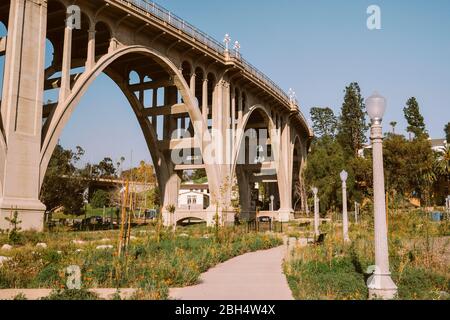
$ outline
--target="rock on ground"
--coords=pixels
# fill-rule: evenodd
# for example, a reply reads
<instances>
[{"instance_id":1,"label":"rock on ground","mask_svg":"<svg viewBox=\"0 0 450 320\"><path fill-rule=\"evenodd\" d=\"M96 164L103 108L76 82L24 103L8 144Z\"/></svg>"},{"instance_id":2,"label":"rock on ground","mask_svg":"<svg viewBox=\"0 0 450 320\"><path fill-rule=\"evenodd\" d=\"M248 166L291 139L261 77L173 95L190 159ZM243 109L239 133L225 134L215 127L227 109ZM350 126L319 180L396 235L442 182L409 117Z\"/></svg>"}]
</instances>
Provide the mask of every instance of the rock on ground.
<instances>
[{"instance_id":1,"label":"rock on ground","mask_svg":"<svg viewBox=\"0 0 450 320\"><path fill-rule=\"evenodd\" d=\"M4 244L1 248L1 250L8 251L12 250L13 248L12 246L8 244Z\"/></svg>"}]
</instances>

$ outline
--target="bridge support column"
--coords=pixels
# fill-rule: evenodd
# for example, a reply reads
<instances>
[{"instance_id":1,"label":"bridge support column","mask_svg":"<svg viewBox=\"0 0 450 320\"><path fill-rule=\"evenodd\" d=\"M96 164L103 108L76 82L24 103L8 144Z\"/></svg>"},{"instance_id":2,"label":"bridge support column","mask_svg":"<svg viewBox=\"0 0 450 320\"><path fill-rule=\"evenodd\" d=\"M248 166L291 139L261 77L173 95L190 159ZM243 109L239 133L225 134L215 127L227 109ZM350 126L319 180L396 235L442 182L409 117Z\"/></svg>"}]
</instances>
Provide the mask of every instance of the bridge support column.
<instances>
[{"instance_id":1,"label":"bridge support column","mask_svg":"<svg viewBox=\"0 0 450 320\"><path fill-rule=\"evenodd\" d=\"M203 79L202 88L202 112L203 118L206 124L208 125L208 111L209 113L208 106L208 80L205 74L205 79Z\"/></svg>"},{"instance_id":2,"label":"bridge support column","mask_svg":"<svg viewBox=\"0 0 450 320\"><path fill-rule=\"evenodd\" d=\"M164 196L162 212L164 226L168 227L173 225L177 221L176 216L176 211L175 216L171 216L167 209L168 206L173 205L177 208L178 206L178 199L179 191L181 183L181 178L177 173L173 173L165 184L164 189Z\"/></svg>"},{"instance_id":3,"label":"bridge support column","mask_svg":"<svg viewBox=\"0 0 450 320\"><path fill-rule=\"evenodd\" d=\"M10 216L14 210L18 212L22 230L42 230L45 207L39 200L40 184L40 159L41 131L44 79L44 64L45 50L47 1L41 0L11 0L8 30L8 41L7 45L1 110L6 147L2 152L2 157L0 165L0 174L2 187L0 197L0 229L7 229L12 228L5 218Z\"/></svg>"},{"instance_id":4,"label":"bridge support column","mask_svg":"<svg viewBox=\"0 0 450 320\"><path fill-rule=\"evenodd\" d=\"M91 27L91 28L88 32L88 46L87 51L86 70L90 70L94 67L95 63L95 38L96 32L95 27Z\"/></svg>"},{"instance_id":5,"label":"bridge support column","mask_svg":"<svg viewBox=\"0 0 450 320\"><path fill-rule=\"evenodd\" d=\"M72 28L68 26L65 27L64 35L63 56L62 61L61 84L59 95L59 101L62 102L70 95L71 89L71 78L70 74L71 70L71 66L72 38Z\"/></svg>"},{"instance_id":6,"label":"bridge support column","mask_svg":"<svg viewBox=\"0 0 450 320\"><path fill-rule=\"evenodd\" d=\"M237 165L236 171L237 169L237 177L239 188L239 197L240 201L241 211L240 217L241 221L247 221L251 220L251 189L249 175L244 169Z\"/></svg>"},{"instance_id":7,"label":"bridge support column","mask_svg":"<svg viewBox=\"0 0 450 320\"><path fill-rule=\"evenodd\" d=\"M218 168L220 183L215 190L210 188L211 196L211 206L207 209L208 223L214 225L214 220L216 213L216 208L218 208L221 225L229 225L234 224L234 220L235 213L231 201L232 180L231 167L231 144L229 132L230 124L229 125L230 113L230 85L223 79L217 83L213 97L212 116L213 130L212 141L214 148L214 157L208 161L214 160L213 165ZM207 98L205 95L204 99L207 103ZM205 85L207 88L207 81Z\"/></svg>"},{"instance_id":8,"label":"bridge support column","mask_svg":"<svg viewBox=\"0 0 450 320\"><path fill-rule=\"evenodd\" d=\"M280 143L280 147L278 166L278 181L280 200L279 221L284 222L290 221L294 214L292 199L292 182L293 160L293 156L291 140L291 127L286 119L282 120Z\"/></svg>"}]
</instances>

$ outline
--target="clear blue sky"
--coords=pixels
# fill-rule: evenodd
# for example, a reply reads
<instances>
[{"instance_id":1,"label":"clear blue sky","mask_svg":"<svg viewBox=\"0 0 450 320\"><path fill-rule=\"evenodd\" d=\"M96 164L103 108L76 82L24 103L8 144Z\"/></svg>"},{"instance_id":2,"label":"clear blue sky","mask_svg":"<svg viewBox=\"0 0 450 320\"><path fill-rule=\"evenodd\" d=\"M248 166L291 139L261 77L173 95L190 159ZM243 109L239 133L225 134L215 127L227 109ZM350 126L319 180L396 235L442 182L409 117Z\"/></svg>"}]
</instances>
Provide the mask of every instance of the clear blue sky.
<instances>
[{"instance_id":1,"label":"clear blue sky","mask_svg":"<svg viewBox=\"0 0 450 320\"><path fill-rule=\"evenodd\" d=\"M388 98L388 108L385 120L386 130L390 121L398 121L398 132L404 132L406 125L403 115L403 108L407 99L414 95L418 100L430 134L434 139L443 137L443 127L450 119L450 0L391 0L387 1L369 0L336 1L332 0L298 1L280 0L276 1L200 0L195 1L177 0L160 0L159 3L219 40L228 32L233 39L241 42L243 55L285 89L293 87L296 91L304 113L309 117L309 108L316 106L331 107L338 114L341 107L344 87L352 81L358 81L366 98L376 89ZM150 157L136 120L123 95L105 76L95 82L81 102L61 137L61 143L67 147L81 146L87 150L86 161L97 161L106 156L116 159L123 155L129 164L131 149L135 163L142 159L149 161ZM382 31L369 31L366 26L366 8L372 4L380 5L382 15Z\"/></svg>"}]
</instances>

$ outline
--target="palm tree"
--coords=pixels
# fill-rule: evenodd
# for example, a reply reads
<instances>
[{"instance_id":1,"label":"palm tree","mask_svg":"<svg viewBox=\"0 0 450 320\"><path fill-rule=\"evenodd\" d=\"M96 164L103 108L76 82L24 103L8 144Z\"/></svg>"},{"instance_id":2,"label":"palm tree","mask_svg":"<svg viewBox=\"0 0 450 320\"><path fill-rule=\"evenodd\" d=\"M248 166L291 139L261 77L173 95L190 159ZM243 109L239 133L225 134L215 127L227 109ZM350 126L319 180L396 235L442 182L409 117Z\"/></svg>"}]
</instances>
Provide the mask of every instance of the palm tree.
<instances>
[{"instance_id":1,"label":"palm tree","mask_svg":"<svg viewBox=\"0 0 450 320\"><path fill-rule=\"evenodd\" d=\"M392 133L395 134L395 129L398 123L394 121L392 121L391 123L390 121L390 125L392 128Z\"/></svg>"},{"instance_id":2,"label":"palm tree","mask_svg":"<svg viewBox=\"0 0 450 320\"><path fill-rule=\"evenodd\" d=\"M436 169L436 173L439 175L446 177L447 183L447 193L449 193L450 191L450 145L447 145L445 149L437 158Z\"/></svg>"}]
</instances>

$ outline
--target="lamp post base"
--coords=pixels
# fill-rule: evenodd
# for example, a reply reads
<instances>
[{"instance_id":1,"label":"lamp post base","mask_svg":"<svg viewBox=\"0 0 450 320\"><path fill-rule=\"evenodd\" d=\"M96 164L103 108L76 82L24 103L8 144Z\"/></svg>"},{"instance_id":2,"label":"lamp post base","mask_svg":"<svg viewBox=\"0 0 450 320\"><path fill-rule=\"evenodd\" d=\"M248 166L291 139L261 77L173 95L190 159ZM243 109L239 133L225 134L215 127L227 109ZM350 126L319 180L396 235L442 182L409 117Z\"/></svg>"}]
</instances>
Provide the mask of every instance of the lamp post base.
<instances>
[{"instance_id":1,"label":"lamp post base","mask_svg":"<svg viewBox=\"0 0 450 320\"><path fill-rule=\"evenodd\" d=\"M369 299L374 299L391 300L396 298L398 293L398 289L392 279L390 274L375 274L368 280L369 295Z\"/></svg>"}]
</instances>

